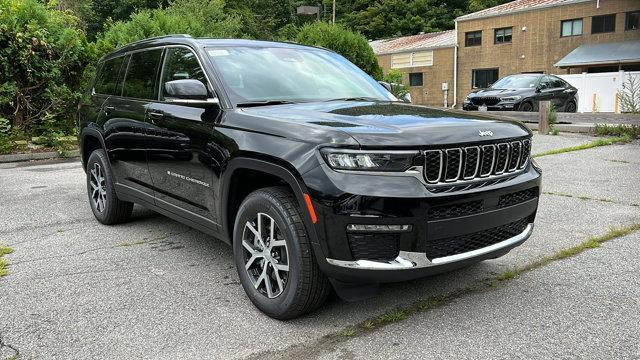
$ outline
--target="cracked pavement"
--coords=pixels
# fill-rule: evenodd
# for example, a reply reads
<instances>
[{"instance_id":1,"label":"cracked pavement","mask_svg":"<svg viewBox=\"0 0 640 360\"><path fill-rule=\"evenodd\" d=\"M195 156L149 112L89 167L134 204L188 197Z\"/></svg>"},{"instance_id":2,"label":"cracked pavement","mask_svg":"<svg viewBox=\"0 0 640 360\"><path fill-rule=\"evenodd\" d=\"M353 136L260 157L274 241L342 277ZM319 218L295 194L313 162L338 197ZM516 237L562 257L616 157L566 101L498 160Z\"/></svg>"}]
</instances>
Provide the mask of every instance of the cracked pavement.
<instances>
[{"instance_id":1,"label":"cracked pavement","mask_svg":"<svg viewBox=\"0 0 640 360\"><path fill-rule=\"evenodd\" d=\"M446 274L408 282L383 285L378 297L352 304L332 297L320 310L302 318L287 322L270 319L254 308L238 283L230 247L204 234L138 206L130 223L107 227L93 220L84 186L84 174L78 161L8 164L0 165L0 242L15 249L5 257L10 264L9 275L0 279L0 360L14 355L18 349L22 359L54 359L139 358L143 359L200 358L287 357L296 345L317 358L445 358L640 358L639 269L635 260L640 254L638 233L614 240L597 249L549 265L526 274L493 291L457 298L439 308L413 315L409 319L344 342L334 348L322 348L319 339L394 308L477 284L515 266L520 266L608 231L610 226L640 222L640 195L640 143L609 146L537 158L544 171L543 192L533 237L504 257ZM535 136L533 153L590 142L593 138L579 135ZM575 197L554 195L550 192L568 194ZM592 200L605 197L612 202Z\"/></svg>"}]
</instances>

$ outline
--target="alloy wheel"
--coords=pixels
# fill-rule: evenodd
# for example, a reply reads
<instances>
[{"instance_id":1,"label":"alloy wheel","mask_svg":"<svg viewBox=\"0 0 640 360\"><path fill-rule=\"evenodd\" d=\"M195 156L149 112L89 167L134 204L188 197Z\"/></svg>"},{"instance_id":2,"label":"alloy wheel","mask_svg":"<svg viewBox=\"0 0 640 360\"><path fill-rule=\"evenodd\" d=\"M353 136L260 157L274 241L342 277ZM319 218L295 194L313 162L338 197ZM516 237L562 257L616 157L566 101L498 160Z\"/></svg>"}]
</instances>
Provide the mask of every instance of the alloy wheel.
<instances>
[{"instance_id":1,"label":"alloy wheel","mask_svg":"<svg viewBox=\"0 0 640 360\"><path fill-rule=\"evenodd\" d=\"M289 259L287 245L283 235L273 218L265 213L258 213L252 221L247 221L244 227L242 237L242 244L244 252L244 259L245 269L255 289L260 293L271 299L277 297L282 294L286 286L289 274Z\"/></svg>"},{"instance_id":2,"label":"alloy wheel","mask_svg":"<svg viewBox=\"0 0 640 360\"><path fill-rule=\"evenodd\" d=\"M97 211L101 213L104 211L106 204L106 183L102 168L99 163L94 163L90 173L91 198L94 206Z\"/></svg>"}]
</instances>

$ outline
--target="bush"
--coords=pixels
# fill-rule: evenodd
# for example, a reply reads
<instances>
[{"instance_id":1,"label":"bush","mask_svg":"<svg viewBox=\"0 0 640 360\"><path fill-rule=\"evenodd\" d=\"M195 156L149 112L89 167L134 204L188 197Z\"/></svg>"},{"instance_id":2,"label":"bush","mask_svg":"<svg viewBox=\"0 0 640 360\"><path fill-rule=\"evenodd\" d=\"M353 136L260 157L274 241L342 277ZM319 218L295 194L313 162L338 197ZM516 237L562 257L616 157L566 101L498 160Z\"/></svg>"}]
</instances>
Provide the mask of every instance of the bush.
<instances>
[{"instance_id":1,"label":"bush","mask_svg":"<svg viewBox=\"0 0 640 360\"><path fill-rule=\"evenodd\" d=\"M377 79L382 79L382 71L373 50L368 43L366 38L360 34L352 32L340 25L332 25L322 22L316 22L302 26L295 40L300 44L323 47L335 51L349 60L370 75Z\"/></svg>"},{"instance_id":2,"label":"bush","mask_svg":"<svg viewBox=\"0 0 640 360\"><path fill-rule=\"evenodd\" d=\"M48 131L44 126L54 126L56 131L69 132L73 129L76 106L79 96L79 80L86 62L85 50L86 40L82 31L77 28L77 19L69 13L56 10L34 0L0 0L0 116L9 120L14 131L33 133ZM45 125L42 120L46 118L51 120Z\"/></svg>"},{"instance_id":3,"label":"bush","mask_svg":"<svg viewBox=\"0 0 640 360\"><path fill-rule=\"evenodd\" d=\"M618 97L620 105L621 111L624 113L631 113L636 114L640 113L640 76L635 76L629 74L626 81L623 85L623 89L618 92Z\"/></svg>"},{"instance_id":4,"label":"bush","mask_svg":"<svg viewBox=\"0 0 640 360\"><path fill-rule=\"evenodd\" d=\"M403 74L400 70L396 69L391 69L388 73L384 75L383 80L391 85L392 92L394 96L395 96L399 99L401 99L410 92L409 88L404 82L403 78Z\"/></svg>"},{"instance_id":5,"label":"bush","mask_svg":"<svg viewBox=\"0 0 640 360\"><path fill-rule=\"evenodd\" d=\"M619 137L623 136L627 136L633 139L640 139L640 125L632 124L619 124L615 125L601 124L595 124L595 134L598 136L615 136Z\"/></svg>"},{"instance_id":6,"label":"bush","mask_svg":"<svg viewBox=\"0 0 640 360\"><path fill-rule=\"evenodd\" d=\"M165 9L143 10L132 15L128 21L119 21L106 24L106 29L90 47L90 52L95 62L103 55L130 42L151 37L173 34L188 34L195 37L206 37L225 38L240 37L242 26L238 16L227 15L224 10L225 0L210 0L206 1L188 0L176 0Z\"/></svg>"}]
</instances>

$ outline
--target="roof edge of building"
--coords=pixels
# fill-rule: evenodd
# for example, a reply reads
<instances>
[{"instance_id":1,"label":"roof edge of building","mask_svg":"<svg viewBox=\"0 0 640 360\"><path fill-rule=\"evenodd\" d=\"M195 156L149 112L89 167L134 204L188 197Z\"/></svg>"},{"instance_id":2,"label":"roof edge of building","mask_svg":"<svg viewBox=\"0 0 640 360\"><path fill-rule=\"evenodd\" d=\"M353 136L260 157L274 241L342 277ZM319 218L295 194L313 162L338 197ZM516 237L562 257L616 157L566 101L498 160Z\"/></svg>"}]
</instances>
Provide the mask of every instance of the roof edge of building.
<instances>
[{"instance_id":1,"label":"roof edge of building","mask_svg":"<svg viewBox=\"0 0 640 360\"><path fill-rule=\"evenodd\" d=\"M571 0L558 4L548 4L535 7L519 9L510 11L505 13L492 13L484 15L472 16L476 13L467 14L454 19L455 22L461 22L475 20L483 19L501 16L508 15L516 13L522 13L532 11L542 10L550 8L563 6L572 5L580 3L591 2L595 0ZM485 9L478 12L486 11L488 9ZM503 5L499 5L495 7L502 6Z\"/></svg>"},{"instance_id":2,"label":"roof edge of building","mask_svg":"<svg viewBox=\"0 0 640 360\"><path fill-rule=\"evenodd\" d=\"M450 45L433 46L429 47L421 47L409 49L398 50L394 51L380 52L378 53L374 52L375 56L386 55L399 54L403 53L419 51L432 50L452 48L456 47L455 43Z\"/></svg>"}]
</instances>

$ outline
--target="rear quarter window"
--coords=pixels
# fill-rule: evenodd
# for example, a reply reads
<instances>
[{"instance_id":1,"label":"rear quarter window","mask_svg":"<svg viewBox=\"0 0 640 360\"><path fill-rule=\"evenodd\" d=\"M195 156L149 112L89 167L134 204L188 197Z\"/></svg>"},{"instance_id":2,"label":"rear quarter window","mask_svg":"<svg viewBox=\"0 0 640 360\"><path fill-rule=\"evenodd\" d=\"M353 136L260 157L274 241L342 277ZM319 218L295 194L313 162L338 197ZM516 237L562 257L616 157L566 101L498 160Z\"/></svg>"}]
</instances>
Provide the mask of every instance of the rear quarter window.
<instances>
[{"instance_id":1,"label":"rear quarter window","mask_svg":"<svg viewBox=\"0 0 640 360\"><path fill-rule=\"evenodd\" d=\"M124 58L123 56L111 59L104 62L99 68L94 88L96 93L108 95L120 95L117 94L119 74L123 63Z\"/></svg>"}]
</instances>

